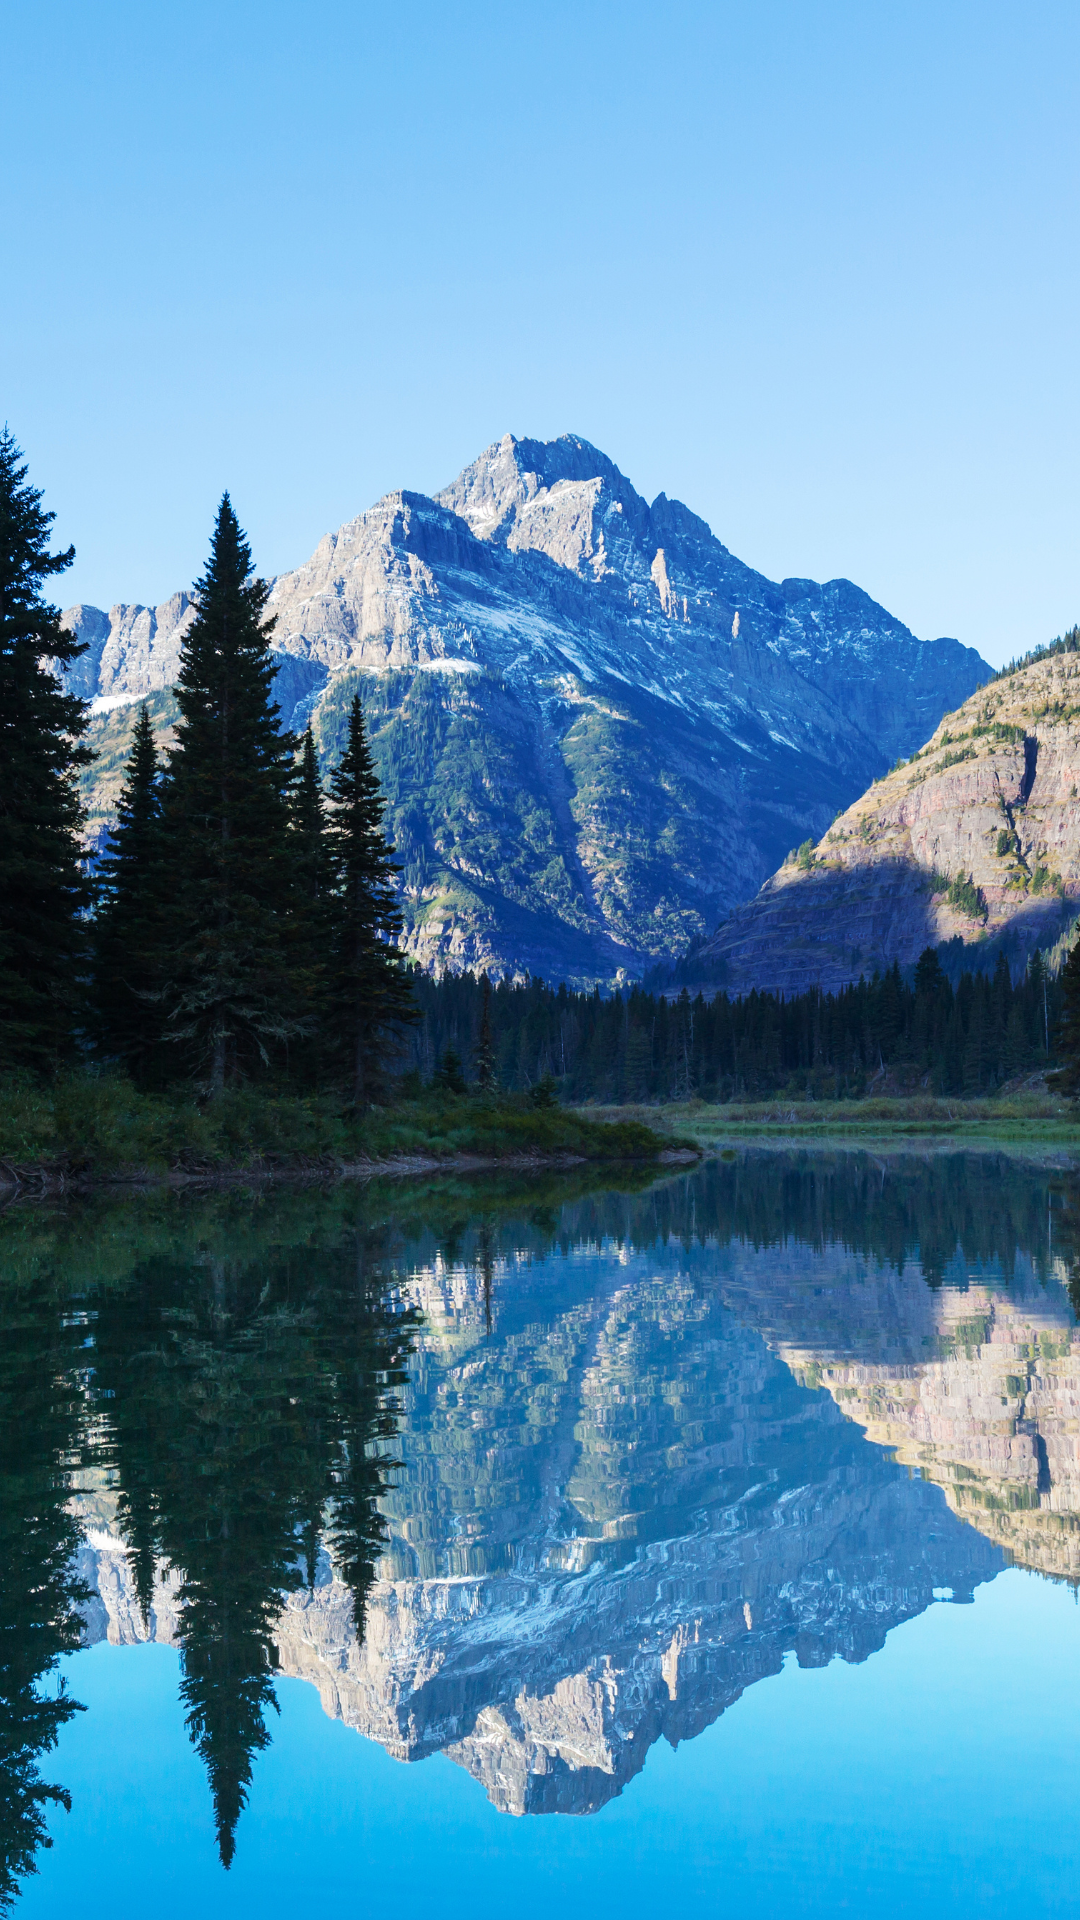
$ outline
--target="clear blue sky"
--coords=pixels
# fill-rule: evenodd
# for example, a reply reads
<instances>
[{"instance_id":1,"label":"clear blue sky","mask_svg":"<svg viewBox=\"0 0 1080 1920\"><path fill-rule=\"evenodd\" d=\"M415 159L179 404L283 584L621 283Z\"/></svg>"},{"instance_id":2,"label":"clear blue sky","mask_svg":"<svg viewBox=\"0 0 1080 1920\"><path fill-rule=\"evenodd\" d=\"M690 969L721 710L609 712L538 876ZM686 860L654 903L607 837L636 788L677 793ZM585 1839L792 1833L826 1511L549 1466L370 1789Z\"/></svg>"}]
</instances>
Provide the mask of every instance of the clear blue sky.
<instances>
[{"instance_id":1,"label":"clear blue sky","mask_svg":"<svg viewBox=\"0 0 1080 1920\"><path fill-rule=\"evenodd\" d=\"M579 432L603 447L650 499L661 488L701 512L733 551L771 575L851 576L925 637L951 632L997 661L1080 620L1077 554L1078 329L1077 216L1080 8L1041 0L712 0L345 4L6 0L0 15L4 103L0 403L78 556L63 599L157 601L201 570L215 501L228 484L265 573L302 562L321 535L396 485L433 491L496 436Z\"/></svg>"}]
</instances>

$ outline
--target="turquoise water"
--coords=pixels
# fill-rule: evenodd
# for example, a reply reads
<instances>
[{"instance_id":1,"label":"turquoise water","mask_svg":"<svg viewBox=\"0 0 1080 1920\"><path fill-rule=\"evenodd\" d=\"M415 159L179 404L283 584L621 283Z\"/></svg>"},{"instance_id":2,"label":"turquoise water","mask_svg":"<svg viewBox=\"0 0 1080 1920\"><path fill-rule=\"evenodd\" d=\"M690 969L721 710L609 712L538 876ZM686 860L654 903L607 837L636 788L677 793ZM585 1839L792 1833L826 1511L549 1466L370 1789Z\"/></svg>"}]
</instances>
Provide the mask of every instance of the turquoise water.
<instances>
[{"instance_id":1,"label":"turquoise water","mask_svg":"<svg viewBox=\"0 0 1080 1920\"><path fill-rule=\"evenodd\" d=\"M1080 1366L1072 1176L992 1156L745 1155L663 1183L549 1180L143 1206L5 1220L1 1623L6 1714L0 1858L20 1914L280 1914L330 1899L338 1912L645 1914L982 1914L1002 1900L1041 1915L1076 1911L1080 1839L1074 1793L1080 1770ZM44 1733L32 1701L55 1701L60 1680L83 1709ZM71 1809L49 1802L30 1850L35 1780L64 1789Z\"/></svg>"}]
</instances>

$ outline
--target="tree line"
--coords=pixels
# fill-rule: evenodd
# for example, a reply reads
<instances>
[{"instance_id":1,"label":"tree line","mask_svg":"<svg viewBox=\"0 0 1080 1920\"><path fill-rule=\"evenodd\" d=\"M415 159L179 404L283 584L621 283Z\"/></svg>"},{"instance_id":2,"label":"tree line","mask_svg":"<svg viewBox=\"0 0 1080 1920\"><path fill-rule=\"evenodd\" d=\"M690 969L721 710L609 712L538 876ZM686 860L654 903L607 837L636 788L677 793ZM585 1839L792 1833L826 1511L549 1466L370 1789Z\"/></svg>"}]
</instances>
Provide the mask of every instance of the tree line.
<instances>
[{"instance_id":1,"label":"tree line","mask_svg":"<svg viewBox=\"0 0 1080 1920\"><path fill-rule=\"evenodd\" d=\"M397 871L383 830L384 806L358 698L352 704L345 748L324 792L310 727L301 741L278 726L267 597L227 493L221 502L176 685L179 718L175 748L159 756L146 707L140 710L112 837L93 875L80 848L79 772L88 762L85 703L65 691L60 675L83 651L43 592L75 555L48 551L52 520L7 429L0 441L0 1071L47 1071L93 1060L121 1070L143 1089L192 1082L211 1094L250 1076L341 1096L354 1107L433 1085L452 1095L472 1087L578 1100L732 1099L790 1093L857 1096L889 1074L949 1096L990 1092L1014 1075L1059 1062L1062 1090L1080 1094L1080 941L1057 978L1037 952L1016 981L1002 953L993 972L948 975L929 948L908 980L894 967L837 993L702 998L636 988L612 995L462 976L435 980L409 968L398 947Z\"/></svg>"},{"instance_id":2,"label":"tree line","mask_svg":"<svg viewBox=\"0 0 1080 1920\"><path fill-rule=\"evenodd\" d=\"M395 1389L403 1381L416 1317L393 1296L388 1227L355 1194L337 1209L321 1194L291 1207L279 1203L270 1220L243 1195L179 1220L173 1210L125 1211L112 1232L87 1236L85 1222L53 1221L36 1235L42 1257L27 1262L16 1228L5 1245L0 1298L0 1912L6 1912L49 1837L49 1808L70 1805L68 1792L42 1772L41 1763L81 1705L55 1677L58 1660L82 1644L84 1607L93 1596L80 1574L81 1527L71 1501L73 1473L88 1469L109 1483L143 1629L152 1638L163 1570L173 1574L181 1661L180 1691L190 1739L207 1772L219 1857L228 1868L256 1757L269 1744L280 1615L288 1593L312 1591L332 1571L349 1595L355 1637L363 1641L366 1601L387 1531L378 1506L394 1464L389 1450L397 1425ZM79 1275L81 1239L91 1278Z\"/></svg>"},{"instance_id":3,"label":"tree line","mask_svg":"<svg viewBox=\"0 0 1080 1920\"><path fill-rule=\"evenodd\" d=\"M756 990L744 997L662 996L636 988L607 997L534 981L519 987L461 976L416 980L419 1021L408 1042L413 1085L431 1079L459 1092L492 1076L500 1087L575 1101L731 1100L770 1097L858 1097L886 1081L955 1096L993 1093L1006 1079L1053 1064L1068 967L1060 979L1050 976L1038 951L1016 983L1003 953L992 975L964 973L954 988L933 949L925 951L908 982L898 966L831 994L815 989L792 997ZM1080 1059L1080 1024L1074 1042Z\"/></svg>"},{"instance_id":4,"label":"tree line","mask_svg":"<svg viewBox=\"0 0 1080 1920\"><path fill-rule=\"evenodd\" d=\"M353 701L345 749L324 795L310 729L301 742L281 728L272 689L268 587L254 575L251 553L226 493L218 510L207 569L196 585L198 613L184 643L176 694L180 712L175 750L160 758L145 707L140 712L111 840L97 873L89 875L80 844L79 770L88 763L85 704L65 691L58 675L83 651L43 595L44 582L70 565L74 552L49 553L50 514L44 511L15 441L5 428L0 448L0 1068L50 1070L96 1055L148 1089L187 1079L213 1093L253 1072L272 1071L301 1086L334 1085L360 1106L378 1095L396 1029L413 1017L409 978L394 939L400 928L382 801L358 700Z\"/></svg>"},{"instance_id":5,"label":"tree line","mask_svg":"<svg viewBox=\"0 0 1080 1920\"><path fill-rule=\"evenodd\" d=\"M163 1196L108 1207L88 1234L86 1213L17 1209L3 1217L0 1305L0 1913L9 1910L40 1849L50 1845L49 1814L71 1798L42 1768L80 1703L56 1677L60 1659L79 1648L90 1590L80 1577L76 1478L91 1468L115 1496L113 1525L128 1550L131 1586L149 1631L167 1565L184 1600L177 1614L188 1731L207 1773L219 1856L229 1862L257 1757L269 1742L281 1606L334 1573L348 1590L358 1640L379 1556L386 1579L415 1578L414 1529L387 1530L381 1510L392 1495L402 1419L398 1403L418 1325L400 1290L401 1277L435 1258L470 1269L480 1283L489 1334L500 1331L502 1274L576 1248L612 1244L639 1253L678 1242L700 1289L732 1282L706 1250L720 1246L841 1248L900 1274L916 1258L929 1285L962 1283L967 1266L1011 1284L1019 1258L1053 1291L1055 1262L1064 1260L1073 1309L1080 1312L1080 1193L1075 1177L986 1152L882 1158L802 1146L772 1157L732 1152L659 1184L646 1170L505 1173L476 1186L413 1186L388 1205L375 1187L280 1191L271 1199L235 1191L181 1204ZM801 1342L798 1293L758 1265L746 1317ZM536 1312L555 1312L562 1295L547 1284Z\"/></svg>"}]
</instances>

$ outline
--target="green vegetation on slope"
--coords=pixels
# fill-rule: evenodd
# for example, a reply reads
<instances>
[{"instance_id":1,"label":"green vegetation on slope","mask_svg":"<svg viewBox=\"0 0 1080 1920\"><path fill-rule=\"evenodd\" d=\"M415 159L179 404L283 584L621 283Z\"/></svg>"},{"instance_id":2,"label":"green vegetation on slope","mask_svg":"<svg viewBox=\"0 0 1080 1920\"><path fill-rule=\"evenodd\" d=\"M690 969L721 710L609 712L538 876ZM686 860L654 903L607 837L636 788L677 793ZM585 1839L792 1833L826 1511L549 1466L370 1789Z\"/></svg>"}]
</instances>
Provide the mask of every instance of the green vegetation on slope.
<instances>
[{"instance_id":1,"label":"green vegetation on slope","mask_svg":"<svg viewBox=\"0 0 1080 1920\"><path fill-rule=\"evenodd\" d=\"M142 1093L123 1079L74 1074L46 1084L24 1077L0 1082L0 1160L10 1168L56 1164L97 1176L139 1171L160 1175L174 1169L196 1174L248 1168L326 1168L407 1157L441 1160L465 1155L496 1161L522 1156L579 1158L590 1161L651 1160L673 1144L671 1138L637 1120L607 1124L558 1107L537 1107L525 1096L459 1096L442 1090L358 1117L333 1100L238 1087L201 1104L190 1092Z\"/></svg>"}]
</instances>

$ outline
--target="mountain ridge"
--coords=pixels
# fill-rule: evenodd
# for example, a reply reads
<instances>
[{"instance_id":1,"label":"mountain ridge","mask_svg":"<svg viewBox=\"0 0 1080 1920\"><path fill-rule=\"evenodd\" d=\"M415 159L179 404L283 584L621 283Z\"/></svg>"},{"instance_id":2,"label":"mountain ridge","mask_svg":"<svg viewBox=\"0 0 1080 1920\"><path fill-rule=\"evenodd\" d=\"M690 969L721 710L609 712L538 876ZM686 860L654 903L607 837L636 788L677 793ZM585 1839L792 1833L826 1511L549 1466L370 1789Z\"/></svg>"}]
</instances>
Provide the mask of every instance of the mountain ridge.
<instances>
[{"instance_id":1,"label":"mountain ridge","mask_svg":"<svg viewBox=\"0 0 1080 1920\"><path fill-rule=\"evenodd\" d=\"M865 1442L840 1393L822 1394L796 1378L809 1340L819 1347L822 1304L856 1316L867 1295L888 1310L888 1333L924 1348L943 1317L930 1291L846 1250L730 1244L725 1253L668 1239L647 1250L603 1242L550 1262L501 1257L488 1269L438 1260L402 1275L403 1297L423 1315L391 1447L400 1467L380 1504L388 1532L358 1637L348 1594L323 1551L313 1587L285 1597L274 1631L280 1671L316 1686L325 1711L408 1762L441 1752L475 1778L498 1809L511 1815L594 1812L621 1794L657 1742L693 1739L793 1653L803 1668L864 1660L945 1588L964 1599L1008 1563L1007 1552L948 1512L938 1491ZM159 1561L151 1617L144 1622L134 1598L130 1561L113 1522L114 1492L80 1501L87 1541L78 1567L93 1597L84 1612L87 1641L182 1640L177 1574ZM1056 1369L1041 1417L1047 1428L1071 1407L1066 1366ZM794 1350L792 1360L754 1325L759 1291ZM1056 1299L1035 1321L1059 1335L1068 1307Z\"/></svg>"},{"instance_id":2,"label":"mountain ridge","mask_svg":"<svg viewBox=\"0 0 1080 1920\"><path fill-rule=\"evenodd\" d=\"M726 904L750 897L787 846L827 820L991 671L975 652L947 639L924 643L848 580L771 582L735 558L698 515L661 492L650 507L610 459L574 434L544 443L504 435L434 497L400 488L322 539L307 563L273 579L270 598L284 723L313 725L324 767L335 759L351 694L362 693L400 864L406 949L433 969L488 966L494 974L541 973L581 984L630 977L708 933ZM192 601L177 594L159 608L70 609L64 619L92 643L78 690L114 707L170 685Z\"/></svg>"},{"instance_id":3,"label":"mountain ridge","mask_svg":"<svg viewBox=\"0 0 1080 1920\"><path fill-rule=\"evenodd\" d=\"M737 993L755 986L791 993L815 986L832 991L894 963L909 967L926 947L961 940L977 963L981 946L1004 947L1015 970L1033 951L1059 939L1080 906L1080 655L1061 652L1002 674L944 719L918 751L869 788L820 838L772 874L752 901L739 906L685 966L703 980Z\"/></svg>"}]
</instances>

